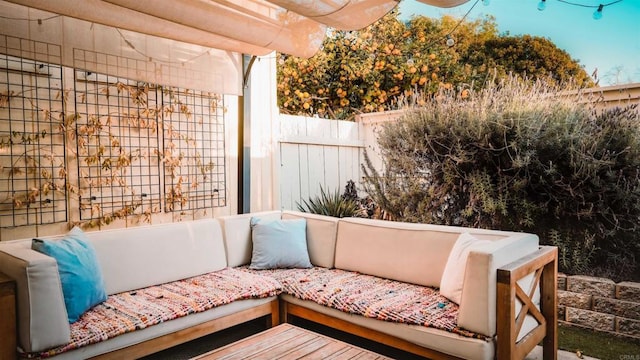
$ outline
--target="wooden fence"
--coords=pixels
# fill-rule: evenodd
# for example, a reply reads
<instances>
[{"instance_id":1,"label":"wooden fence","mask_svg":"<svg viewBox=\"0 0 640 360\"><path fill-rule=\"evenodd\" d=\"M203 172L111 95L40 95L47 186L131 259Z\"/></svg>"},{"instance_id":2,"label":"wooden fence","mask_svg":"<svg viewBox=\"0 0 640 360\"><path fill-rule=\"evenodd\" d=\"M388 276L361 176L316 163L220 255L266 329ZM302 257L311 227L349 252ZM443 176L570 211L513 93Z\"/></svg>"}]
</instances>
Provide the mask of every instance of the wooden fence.
<instances>
[{"instance_id":1,"label":"wooden fence","mask_svg":"<svg viewBox=\"0 0 640 360\"><path fill-rule=\"evenodd\" d=\"M296 116L280 115L280 139L279 143L280 159L280 203L282 209L297 210L297 203L320 194L320 187L331 192L336 190L343 192L345 186L350 179L359 184L360 174L360 165L363 159L362 150L365 146L359 124L355 122L322 119Z\"/></svg>"}]
</instances>

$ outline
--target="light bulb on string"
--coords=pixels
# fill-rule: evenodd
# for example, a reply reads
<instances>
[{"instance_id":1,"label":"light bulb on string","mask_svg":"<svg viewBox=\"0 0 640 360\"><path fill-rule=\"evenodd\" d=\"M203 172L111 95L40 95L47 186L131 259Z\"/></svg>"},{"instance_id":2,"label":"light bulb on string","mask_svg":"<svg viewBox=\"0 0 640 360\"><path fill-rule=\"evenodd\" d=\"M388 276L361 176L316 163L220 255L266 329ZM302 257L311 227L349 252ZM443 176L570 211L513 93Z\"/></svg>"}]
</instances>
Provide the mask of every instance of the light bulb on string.
<instances>
[{"instance_id":1,"label":"light bulb on string","mask_svg":"<svg viewBox=\"0 0 640 360\"><path fill-rule=\"evenodd\" d=\"M448 47L453 47L455 44L455 40L449 35L447 35L446 40L446 42L445 42Z\"/></svg>"},{"instance_id":2,"label":"light bulb on string","mask_svg":"<svg viewBox=\"0 0 640 360\"><path fill-rule=\"evenodd\" d=\"M540 0L540 1L537 6L537 9L540 11L542 11L546 9L546 0Z\"/></svg>"},{"instance_id":3,"label":"light bulb on string","mask_svg":"<svg viewBox=\"0 0 640 360\"><path fill-rule=\"evenodd\" d=\"M603 14L602 15L603 7L604 7L603 4L600 4L597 9L593 14L593 19L595 20L599 20L602 18Z\"/></svg>"},{"instance_id":4,"label":"light bulb on string","mask_svg":"<svg viewBox=\"0 0 640 360\"><path fill-rule=\"evenodd\" d=\"M485 6L491 5L490 4L491 1L489 0L482 0L482 4Z\"/></svg>"}]
</instances>

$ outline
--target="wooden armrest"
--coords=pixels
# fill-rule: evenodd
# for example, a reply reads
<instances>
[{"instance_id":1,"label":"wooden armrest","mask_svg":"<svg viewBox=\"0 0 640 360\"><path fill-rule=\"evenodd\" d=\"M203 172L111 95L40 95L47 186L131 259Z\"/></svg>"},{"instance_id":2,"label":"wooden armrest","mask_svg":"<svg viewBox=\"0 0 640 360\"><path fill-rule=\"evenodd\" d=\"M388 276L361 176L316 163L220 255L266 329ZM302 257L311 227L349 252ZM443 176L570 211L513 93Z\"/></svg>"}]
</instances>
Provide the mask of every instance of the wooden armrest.
<instances>
[{"instance_id":1,"label":"wooden armrest","mask_svg":"<svg viewBox=\"0 0 640 360\"><path fill-rule=\"evenodd\" d=\"M17 359L17 347L16 298L16 286L15 281L4 274L0 272L0 334L3 334L0 337L0 359Z\"/></svg>"},{"instance_id":2,"label":"wooden armrest","mask_svg":"<svg viewBox=\"0 0 640 360\"><path fill-rule=\"evenodd\" d=\"M557 247L542 246L538 251L497 269L497 359L523 359L538 343L543 342L543 359L548 360L557 359ZM528 314L537 321L538 325L517 342L518 336ZM529 289L525 292L517 282L530 274L534 274L534 278ZM541 295L540 302L540 311L534 304L533 297L539 284ZM523 303L520 311L516 315L516 299Z\"/></svg>"}]
</instances>

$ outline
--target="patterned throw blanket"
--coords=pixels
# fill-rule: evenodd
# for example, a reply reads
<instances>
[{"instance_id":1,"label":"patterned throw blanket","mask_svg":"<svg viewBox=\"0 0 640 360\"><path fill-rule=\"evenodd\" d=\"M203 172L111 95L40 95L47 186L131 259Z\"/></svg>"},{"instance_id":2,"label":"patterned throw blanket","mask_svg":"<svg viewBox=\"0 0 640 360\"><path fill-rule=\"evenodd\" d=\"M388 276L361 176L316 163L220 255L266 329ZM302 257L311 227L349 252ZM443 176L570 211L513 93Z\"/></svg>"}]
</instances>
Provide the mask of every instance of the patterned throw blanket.
<instances>
[{"instance_id":1,"label":"patterned throw blanket","mask_svg":"<svg viewBox=\"0 0 640 360\"><path fill-rule=\"evenodd\" d=\"M381 320L418 325L435 328L458 334L462 336L487 340L485 336L463 329L457 326L458 305L441 296L437 290L433 288L409 284L344 270L315 267L308 269L250 270L246 268L241 269L249 272L269 276L278 280L283 285L283 292L303 300L310 300L322 305L346 312L360 315Z\"/></svg>"},{"instance_id":2,"label":"patterned throw blanket","mask_svg":"<svg viewBox=\"0 0 640 360\"><path fill-rule=\"evenodd\" d=\"M278 295L281 291L281 285L274 279L231 268L174 282L109 296L107 300L88 311L76 322L71 325L71 343L40 353L23 353L21 357L33 359L47 358L61 353L109 339L113 337L194 313L202 312L237 300L263 298Z\"/></svg>"}]
</instances>

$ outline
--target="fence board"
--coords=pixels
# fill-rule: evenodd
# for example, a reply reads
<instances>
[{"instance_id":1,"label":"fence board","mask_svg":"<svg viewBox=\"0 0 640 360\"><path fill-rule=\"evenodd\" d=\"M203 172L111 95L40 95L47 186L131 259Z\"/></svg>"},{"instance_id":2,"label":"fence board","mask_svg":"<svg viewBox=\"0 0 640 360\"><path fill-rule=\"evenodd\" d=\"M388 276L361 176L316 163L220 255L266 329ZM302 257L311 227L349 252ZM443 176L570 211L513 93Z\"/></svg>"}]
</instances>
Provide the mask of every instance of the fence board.
<instances>
[{"instance_id":1,"label":"fence board","mask_svg":"<svg viewBox=\"0 0 640 360\"><path fill-rule=\"evenodd\" d=\"M297 209L296 203L320 195L320 186L331 192L335 190L342 192L348 180L352 180L358 183L360 178L360 164L361 152L364 146L359 123L286 115L281 115L280 122L281 137L280 141L281 161L281 209Z\"/></svg>"},{"instance_id":2,"label":"fence board","mask_svg":"<svg viewBox=\"0 0 640 360\"><path fill-rule=\"evenodd\" d=\"M281 169L280 184L281 206L286 209L296 209L295 201L297 201L300 197L300 158L299 145L285 144L280 144L281 158Z\"/></svg>"},{"instance_id":3,"label":"fence board","mask_svg":"<svg viewBox=\"0 0 640 360\"><path fill-rule=\"evenodd\" d=\"M308 182L309 196L314 196L320 193L320 185L324 186L326 183L325 173L326 173L324 153L324 149L323 146L313 145L308 145L308 163L309 167L308 176Z\"/></svg>"},{"instance_id":4,"label":"fence board","mask_svg":"<svg viewBox=\"0 0 640 360\"><path fill-rule=\"evenodd\" d=\"M339 182L342 190L350 179L357 184L359 184L360 178L360 150L351 148L340 148L339 155L340 180Z\"/></svg>"},{"instance_id":5,"label":"fence board","mask_svg":"<svg viewBox=\"0 0 640 360\"><path fill-rule=\"evenodd\" d=\"M340 191L343 186L340 178L339 157L339 146L324 146L324 180L323 187L325 191L332 192L336 190Z\"/></svg>"},{"instance_id":6,"label":"fence board","mask_svg":"<svg viewBox=\"0 0 640 360\"><path fill-rule=\"evenodd\" d=\"M299 173L297 174L299 185L298 183L299 189L298 196L292 195L292 205L291 209L295 210L297 209L296 202L300 202L301 199L308 199L310 194L309 179L309 145L300 145L299 148L300 156ZM295 176L292 172L286 176Z\"/></svg>"}]
</instances>

